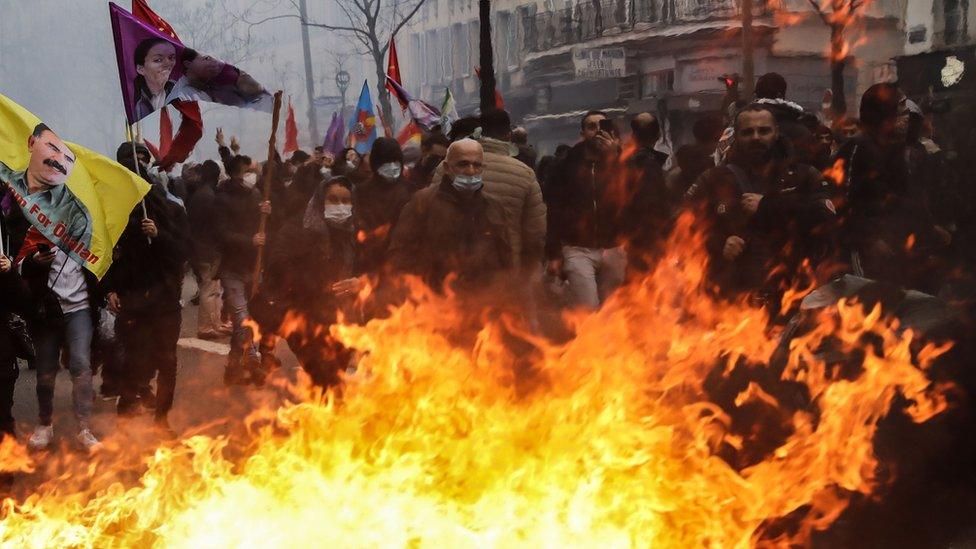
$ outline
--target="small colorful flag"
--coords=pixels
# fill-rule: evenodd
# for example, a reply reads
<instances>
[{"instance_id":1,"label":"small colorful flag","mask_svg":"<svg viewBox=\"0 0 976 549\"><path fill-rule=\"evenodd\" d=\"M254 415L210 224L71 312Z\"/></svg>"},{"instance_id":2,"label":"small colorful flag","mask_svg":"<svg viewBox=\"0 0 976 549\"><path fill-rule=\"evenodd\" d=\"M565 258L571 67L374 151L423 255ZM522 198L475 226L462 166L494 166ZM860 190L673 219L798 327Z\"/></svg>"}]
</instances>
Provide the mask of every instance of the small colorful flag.
<instances>
[{"instance_id":1,"label":"small colorful flag","mask_svg":"<svg viewBox=\"0 0 976 549\"><path fill-rule=\"evenodd\" d=\"M446 135L449 134L453 123L459 118L454 97L450 88L445 88L445 96L441 110L441 117L440 121L442 134Z\"/></svg>"},{"instance_id":2,"label":"small colorful flag","mask_svg":"<svg viewBox=\"0 0 976 549\"><path fill-rule=\"evenodd\" d=\"M298 129L294 111L290 96L289 95L288 108L288 112L285 125L285 140L283 148L283 154L286 156L298 150L299 149L298 140Z\"/></svg>"},{"instance_id":3,"label":"small colorful flag","mask_svg":"<svg viewBox=\"0 0 976 549\"><path fill-rule=\"evenodd\" d=\"M339 155L344 147L345 127L342 118L338 112L334 112L323 143L323 152L330 152L335 156Z\"/></svg>"},{"instance_id":4,"label":"small colorful flag","mask_svg":"<svg viewBox=\"0 0 976 549\"><path fill-rule=\"evenodd\" d=\"M353 148L361 154L365 154L370 151L374 142L377 138L376 121L376 117L368 87L368 82L364 81L360 97L357 105L355 114L350 122L349 133L349 146Z\"/></svg>"},{"instance_id":5,"label":"small colorful flag","mask_svg":"<svg viewBox=\"0 0 976 549\"><path fill-rule=\"evenodd\" d=\"M386 89L397 98L402 110L406 110L408 106L408 101L405 101L395 90L390 81L394 83L398 86L402 87L402 80L400 72L397 52L394 37L390 36L388 60Z\"/></svg>"},{"instance_id":6,"label":"small colorful flag","mask_svg":"<svg viewBox=\"0 0 976 549\"><path fill-rule=\"evenodd\" d=\"M403 87L395 82L388 75L386 84L394 90L394 94L402 104L406 102L411 119L421 128L427 131L440 122L441 114L436 108L421 100L413 99Z\"/></svg>"},{"instance_id":7,"label":"small colorful flag","mask_svg":"<svg viewBox=\"0 0 976 549\"><path fill-rule=\"evenodd\" d=\"M409 147L414 147L419 148L422 140L422 133L420 128L415 122L411 121L400 132L397 137L397 140L403 149L407 149Z\"/></svg>"}]
</instances>

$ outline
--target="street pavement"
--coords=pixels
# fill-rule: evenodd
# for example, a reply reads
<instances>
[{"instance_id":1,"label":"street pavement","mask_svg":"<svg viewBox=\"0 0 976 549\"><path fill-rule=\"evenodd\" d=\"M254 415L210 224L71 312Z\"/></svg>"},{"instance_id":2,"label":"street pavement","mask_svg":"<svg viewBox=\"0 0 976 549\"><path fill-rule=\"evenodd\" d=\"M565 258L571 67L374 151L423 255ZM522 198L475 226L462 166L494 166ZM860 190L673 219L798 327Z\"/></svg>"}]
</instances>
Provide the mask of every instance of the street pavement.
<instances>
[{"instance_id":1,"label":"street pavement","mask_svg":"<svg viewBox=\"0 0 976 549\"><path fill-rule=\"evenodd\" d=\"M229 349L228 340L208 341L196 339L197 307L189 304L197 286L189 276L184 286L183 320L178 352L178 371L174 407L169 417L172 429L180 438L196 434L219 435L232 433L242 429L244 419L250 412L261 408L276 407L285 395L284 383L294 380L298 369L298 363L283 341L278 344L277 355L284 365L271 376L266 387L259 389L252 387L225 387L221 378ZM105 401L97 394L102 380L96 375L93 432L111 448L136 447L144 452L150 451L159 443L160 433L152 428L152 415L121 419L116 416L115 400ZM73 440L78 431L71 404L71 377L63 367L56 378L54 409L55 444L46 452L65 454L59 457L84 456ZM24 445L37 423L36 374L21 362L21 369L15 392L14 413L18 428L18 438ZM36 474L19 477L18 485L40 481ZM44 460L44 455L36 455L35 460Z\"/></svg>"}]
</instances>

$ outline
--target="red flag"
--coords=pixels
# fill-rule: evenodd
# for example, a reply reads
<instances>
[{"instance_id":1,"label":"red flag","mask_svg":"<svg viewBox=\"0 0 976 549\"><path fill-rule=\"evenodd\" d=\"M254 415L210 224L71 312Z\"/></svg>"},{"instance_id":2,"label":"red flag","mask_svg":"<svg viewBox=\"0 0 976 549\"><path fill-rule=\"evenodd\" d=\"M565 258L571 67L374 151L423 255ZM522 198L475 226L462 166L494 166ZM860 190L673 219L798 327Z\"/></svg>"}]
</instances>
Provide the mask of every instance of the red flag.
<instances>
[{"instance_id":1,"label":"red flag","mask_svg":"<svg viewBox=\"0 0 976 549\"><path fill-rule=\"evenodd\" d=\"M408 144L412 143L419 147L422 137L422 133L419 127L415 122L412 121L405 126L397 136L397 140L402 148L406 148Z\"/></svg>"},{"instance_id":2,"label":"red flag","mask_svg":"<svg viewBox=\"0 0 976 549\"><path fill-rule=\"evenodd\" d=\"M180 41L172 26L150 8L146 0L132 0L132 14L138 19L156 28L162 33L167 35L178 41Z\"/></svg>"},{"instance_id":3,"label":"red flag","mask_svg":"<svg viewBox=\"0 0 976 549\"><path fill-rule=\"evenodd\" d=\"M176 135L167 149L164 138L164 124L169 123L168 136L172 131L172 124L165 109L162 114L160 133L160 143L162 158L158 158L157 163L163 170L167 170L177 163L183 162L188 157L203 134L203 124L199 106L194 102L174 102L173 106L181 113L182 119ZM152 10L146 0L132 0L132 14L140 20L158 29L178 42L182 43L170 24Z\"/></svg>"},{"instance_id":4,"label":"red flag","mask_svg":"<svg viewBox=\"0 0 976 549\"><path fill-rule=\"evenodd\" d=\"M165 105L161 110L160 115L159 153L164 156L168 153L172 145L173 139L173 129L171 120L168 113L168 109Z\"/></svg>"},{"instance_id":5,"label":"red flag","mask_svg":"<svg viewBox=\"0 0 976 549\"><path fill-rule=\"evenodd\" d=\"M290 96L289 98L288 107L288 112L285 127L285 139L283 153L286 156L298 150L298 129L295 117L295 113L293 107Z\"/></svg>"},{"instance_id":6,"label":"red flag","mask_svg":"<svg viewBox=\"0 0 976 549\"><path fill-rule=\"evenodd\" d=\"M502 96L500 92L496 86L495 93L495 106L497 109L504 110L505 108L505 104ZM480 67L475 67L475 72L480 81L481 75Z\"/></svg>"},{"instance_id":7,"label":"red flag","mask_svg":"<svg viewBox=\"0 0 976 549\"><path fill-rule=\"evenodd\" d=\"M398 57L395 44L394 37L390 37L389 49L387 73L387 77L398 85L402 87L402 80L399 67ZM408 109L408 102L399 94L389 81L385 85L386 89L397 98L402 110Z\"/></svg>"}]
</instances>

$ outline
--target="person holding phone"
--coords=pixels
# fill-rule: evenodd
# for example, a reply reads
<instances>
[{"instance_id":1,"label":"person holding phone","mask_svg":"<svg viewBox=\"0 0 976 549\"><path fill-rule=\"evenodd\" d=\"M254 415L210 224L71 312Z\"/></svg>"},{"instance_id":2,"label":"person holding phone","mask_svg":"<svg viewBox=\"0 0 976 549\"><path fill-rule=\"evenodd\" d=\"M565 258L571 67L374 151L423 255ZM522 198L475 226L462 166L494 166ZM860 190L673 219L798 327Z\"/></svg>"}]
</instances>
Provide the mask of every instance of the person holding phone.
<instances>
[{"instance_id":1,"label":"person holding phone","mask_svg":"<svg viewBox=\"0 0 976 549\"><path fill-rule=\"evenodd\" d=\"M571 299L574 306L596 309L623 283L627 262L624 244L627 209L625 187L628 183L626 168L622 161L619 133L613 121L603 111L589 111L581 120L580 140L553 170L545 187L545 199L548 207L546 248L547 274L568 280Z\"/></svg>"},{"instance_id":2,"label":"person holding phone","mask_svg":"<svg viewBox=\"0 0 976 549\"><path fill-rule=\"evenodd\" d=\"M68 352L68 369L71 377L74 414L79 427L75 440L82 448L92 451L100 448L101 444L91 430L94 394L91 361L91 346L95 323L93 313L98 302L97 281L93 275L59 248L55 247L33 227L28 232L17 259L17 265L29 288L35 312L28 322L36 351L37 391L39 421L27 444L33 450L45 450L53 441L54 433L53 424L55 380L60 366L61 347L66 345Z\"/></svg>"}]
</instances>

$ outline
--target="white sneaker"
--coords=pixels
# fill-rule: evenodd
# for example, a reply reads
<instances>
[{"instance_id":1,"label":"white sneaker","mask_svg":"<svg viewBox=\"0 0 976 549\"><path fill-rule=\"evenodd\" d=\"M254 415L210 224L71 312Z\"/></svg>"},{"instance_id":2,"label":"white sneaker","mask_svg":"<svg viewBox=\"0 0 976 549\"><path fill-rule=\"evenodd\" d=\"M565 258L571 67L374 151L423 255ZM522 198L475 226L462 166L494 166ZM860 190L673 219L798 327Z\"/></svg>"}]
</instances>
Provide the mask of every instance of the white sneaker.
<instances>
[{"instance_id":1,"label":"white sneaker","mask_svg":"<svg viewBox=\"0 0 976 549\"><path fill-rule=\"evenodd\" d=\"M28 444L29 449L34 450L42 450L47 448L50 444L53 438L53 426L38 425L29 439Z\"/></svg>"},{"instance_id":2,"label":"white sneaker","mask_svg":"<svg viewBox=\"0 0 976 549\"><path fill-rule=\"evenodd\" d=\"M89 429L82 429L78 434L76 438L77 442L85 449L91 451L99 449L102 447L102 443L95 437Z\"/></svg>"}]
</instances>

